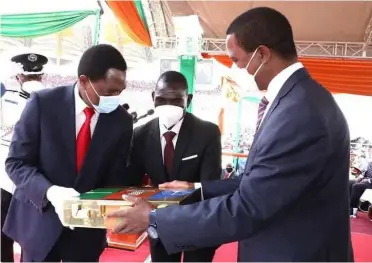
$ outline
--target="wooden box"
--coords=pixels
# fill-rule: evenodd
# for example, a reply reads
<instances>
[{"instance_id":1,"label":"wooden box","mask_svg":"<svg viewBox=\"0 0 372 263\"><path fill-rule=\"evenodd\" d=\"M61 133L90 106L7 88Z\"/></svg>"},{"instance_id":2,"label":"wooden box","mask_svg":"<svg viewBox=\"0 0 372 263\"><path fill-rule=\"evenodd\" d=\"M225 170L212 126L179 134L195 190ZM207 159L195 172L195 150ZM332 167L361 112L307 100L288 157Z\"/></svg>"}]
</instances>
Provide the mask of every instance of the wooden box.
<instances>
[{"instance_id":1,"label":"wooden box","mask_svg":"<svg viewBox=\"0 0 372 263\"><path fill-rule=\"evenodd\" d=\"M131 203L123 199L123 195L130 195L142 198L156 206L160 206L164 207L169 205L184 204L192 203L196 201L200 201L200 190L189 189L187 190L178 190L174 189L170 190L161 190L157 188L147 187L128 187L124 188L107 188L97 189L80 195L80 197L69 200L65 200L63 204L63 225L65 226L91 228L95 228L110 229L114 228L120 218L112 218L108 219L104 217L108 212L121 209L131 209L132 205Z\"/></svg>"},{"instance_id":2,"label":"wooden box","mask_svg":"<svg viewBox=\"0 0 372 263\"><path fill-rule=\"evenodd\" d=\"M124 249L134 251L146 240L147 236L147 232L145 232L141 234L115 234L108 232L107 234L107 238L108 246L114 248Z\"/></svg>"}]
</instances>

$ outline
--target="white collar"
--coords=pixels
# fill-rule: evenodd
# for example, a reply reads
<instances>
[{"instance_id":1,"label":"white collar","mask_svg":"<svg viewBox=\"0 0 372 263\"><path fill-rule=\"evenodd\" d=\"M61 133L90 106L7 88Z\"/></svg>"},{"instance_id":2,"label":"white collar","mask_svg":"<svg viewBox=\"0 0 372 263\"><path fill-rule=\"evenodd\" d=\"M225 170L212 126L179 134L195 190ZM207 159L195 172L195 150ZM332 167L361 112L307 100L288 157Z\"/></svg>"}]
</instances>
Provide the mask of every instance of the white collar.
<instances>
[{"instance_id":1,"label":"white collar","mask_svg":"<svg viewBox=\"0 0 372 263\"><path fill-rule=\"evenodd\" d=\"M75 111L76 115L77 115L83 112L86 107L88 107L85 103L80 96L79 91L79 87L77 83L74 88L75 106Z\"/></svg>"},{"instance_id":2,"label":"white collar","mask_svg":"<svg viewBox=\"0 0 372 263\"><path fill-rule=\"evenodd\" d=\"M300 61L289 66L283 70L273 78L270 82L268 86L267 91L265 94L266 99L271 103L273 102L280 90L284 84L291 76L293 74L298 70L302 68L303 68L303 64Z\"/></svg>"},{"instance_id":3,"label":"white collar","mask_svg":"<svg viewBox=\"0 0 372 263\"><path fill-rule=\"evenodd\" d=\"M177 137L178 133L179 134L184 118L184 116L178 123L173 126L171 130L168 130L164 125L160 124L160 123L159 121L160 135L162 136L167 132L171 131L175 133Z\"/></svg>"}]
</instances>

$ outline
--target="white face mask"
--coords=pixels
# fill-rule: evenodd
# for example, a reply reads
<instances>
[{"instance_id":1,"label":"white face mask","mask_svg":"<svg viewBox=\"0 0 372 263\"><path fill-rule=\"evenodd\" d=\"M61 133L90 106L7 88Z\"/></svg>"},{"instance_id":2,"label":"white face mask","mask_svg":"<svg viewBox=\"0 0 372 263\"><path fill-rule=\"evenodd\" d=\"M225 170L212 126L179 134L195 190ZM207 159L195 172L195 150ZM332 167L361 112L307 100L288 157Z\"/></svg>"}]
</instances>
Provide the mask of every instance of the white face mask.
<instances>
[{"instance_id":1,"label":"white face mask","mask_svg":"<svg viewBox=\"0 0 372 263\"><path fill-rule=\"evenodd\" d=\"M21 86L23 91L30 93L44 89L45 89L45 86L39 81L25 81Z\"/></svg>"},{"instance_id":2,"label":"white face mask","mask_svg":"<svg viewBox=\"0 0 372 263\"><path fill-rule=\"evenodd\" d=\"M184 114L184 109L180 107L171 105L164 105L160 106L155 107L155 113L156 115L159 119L160 124L165 126L167 129L173 126L179 122L182 118Z\"/></svg>"},{"instance_id":3,"label":"white face mask","mask_svg":"<svg viewBox=\"0 0 372 263\"><path fill-rule=\"evenodd\" d=\"M98 94L90 80L89 79L89 83L90 83L93 90L99 98L99 103L98 105L94 105L90 99L86 91L85 89L85 91L87 98L94 108L98 113L110 113L117 109L120 104L120 95L112 96L101 96Z\"/></svg>"},{"instance_id":4,"label":"white face mask","mask_svg":"<svg viewBox=\"0 0 372 263\"><path fill-rule=\"evenodd\" d=\"M265 63L261 63L260 65L253 75L250 74L248 70L249 66L251 62L255 56L258 50L258 48L257 47L250 59L246 67L243 69L241 70L244 70L248 83L247 85L248 87L248 91L252 91L253 87L257 88L258 87L256 82L255 79L256 76L264 64Z\"/></svg>"}]
</instances>

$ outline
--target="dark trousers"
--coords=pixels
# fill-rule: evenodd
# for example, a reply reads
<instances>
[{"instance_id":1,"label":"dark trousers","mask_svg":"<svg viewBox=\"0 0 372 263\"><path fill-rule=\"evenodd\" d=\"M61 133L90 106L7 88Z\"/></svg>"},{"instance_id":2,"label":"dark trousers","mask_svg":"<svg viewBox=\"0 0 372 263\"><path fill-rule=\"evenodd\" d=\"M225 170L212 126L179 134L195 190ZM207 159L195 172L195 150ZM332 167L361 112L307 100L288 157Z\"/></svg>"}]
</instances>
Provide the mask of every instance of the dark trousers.
<instances>
[{"instance_id":1,"label":"dark trousers","mask_svg":"<svg viewBox=\"0 0 372 263\"><path fill-rule=\"evenodd\" d=\"M359 205L359 200L362 195L366 189L372 189L372 184L363 180L362 182L352 184L351 186L350 203L350 208L357 208Z\"/></svg>"},{"instance_id":2,"label":"dark trousers","mask_svg":"<svg viewBox=\"0 0 372 263\"><path fill-rule=\"evenodd\" d=\"M106 242L105 240L96 240L96 242L89 242L94 240L89 240L89 236L79 234L83 231L84 233L88 229L78 228L72 230L68 228L64 228L61 235L52 249L47 256L43 261L44 262L99 262L100 255L101 255L104 249ZM33 262L32 258L26 253L28 252L22 249L21 262ZM91 239L96 239L93 234Z\"/></svg>"},{"instance_id":3,"label":"dark trousers","mask_svg":"<svg viewBox=\"0 0 372 263\"><path fill-rule=\"evenodd\" d=\"M14 241L10 238L7 236L1 231L1 262L14 262L14 254L13 247ZM2 189L1 190L1 228L2 230L4 224L7 213L9 208L12 195L6 191Z\"/></svg>"},{"instance_id":4,"label":"dark trousers","mask_svg":"<svg viewBox=\"0 0 372 263\"><path fill-rule=\"evenodd\" d=\"M168 254L162 244L159 240L155 241L150 239L150 246L151 256L152 262L181 262L182 253ZM183 262L212 262L216 250L216 246L212 248L206 248L183 252Z\"/></svg>"}]
</instances>

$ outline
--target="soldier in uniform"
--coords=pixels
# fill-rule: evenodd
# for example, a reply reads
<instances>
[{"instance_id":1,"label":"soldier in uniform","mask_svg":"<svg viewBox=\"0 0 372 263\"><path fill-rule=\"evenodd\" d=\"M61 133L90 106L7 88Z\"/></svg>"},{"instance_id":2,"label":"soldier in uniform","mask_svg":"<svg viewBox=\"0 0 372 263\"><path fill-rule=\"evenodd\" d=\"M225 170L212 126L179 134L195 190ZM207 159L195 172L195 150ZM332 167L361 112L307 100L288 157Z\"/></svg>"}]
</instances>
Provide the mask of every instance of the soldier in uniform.
<instances>
[{"instance_id":1,"label":"soldier in uniform","mask_svg":"<svg viewBox=\"0 0 372 263\"><path fill-rule=\"evenodd\" d=\"M29 98L31 92L37 91L46 87L42 84L43 66L48 63L48 58L40 54L30 53L25 53L27 54L22 54L15 56L10 60L13 62L22 64L22 70L16 77L21 86L20 93L21 97Z\"/></svg>"},{"instance_id":2,"label":"soldier in uniform","mask_svg":"<svg viewBox=\"0 0 372 263\"><path fill-rule=\"evenodd\" d=\"M20 88L18 92L21 98L18 99L16 103L17 110L20 115L25 105L26 101L29 97L32 92L39 90L46 88L45 87L42 82L43 68L48 61L47 57L39 54L31 53L25 53L13 57L11 61L15 63L19 63L21 66L21 70L16 73L16 78L19 84L20 84ZM13 247L14 241L7 236L1 231L1 262L14 262ZM7 190L1 189L1 229L5 221L12 196L12 193L8 192ZM18 120L19 116L15 118ZM5 87L4 92L5 94Z\"/></svg>"}]
</instances>

